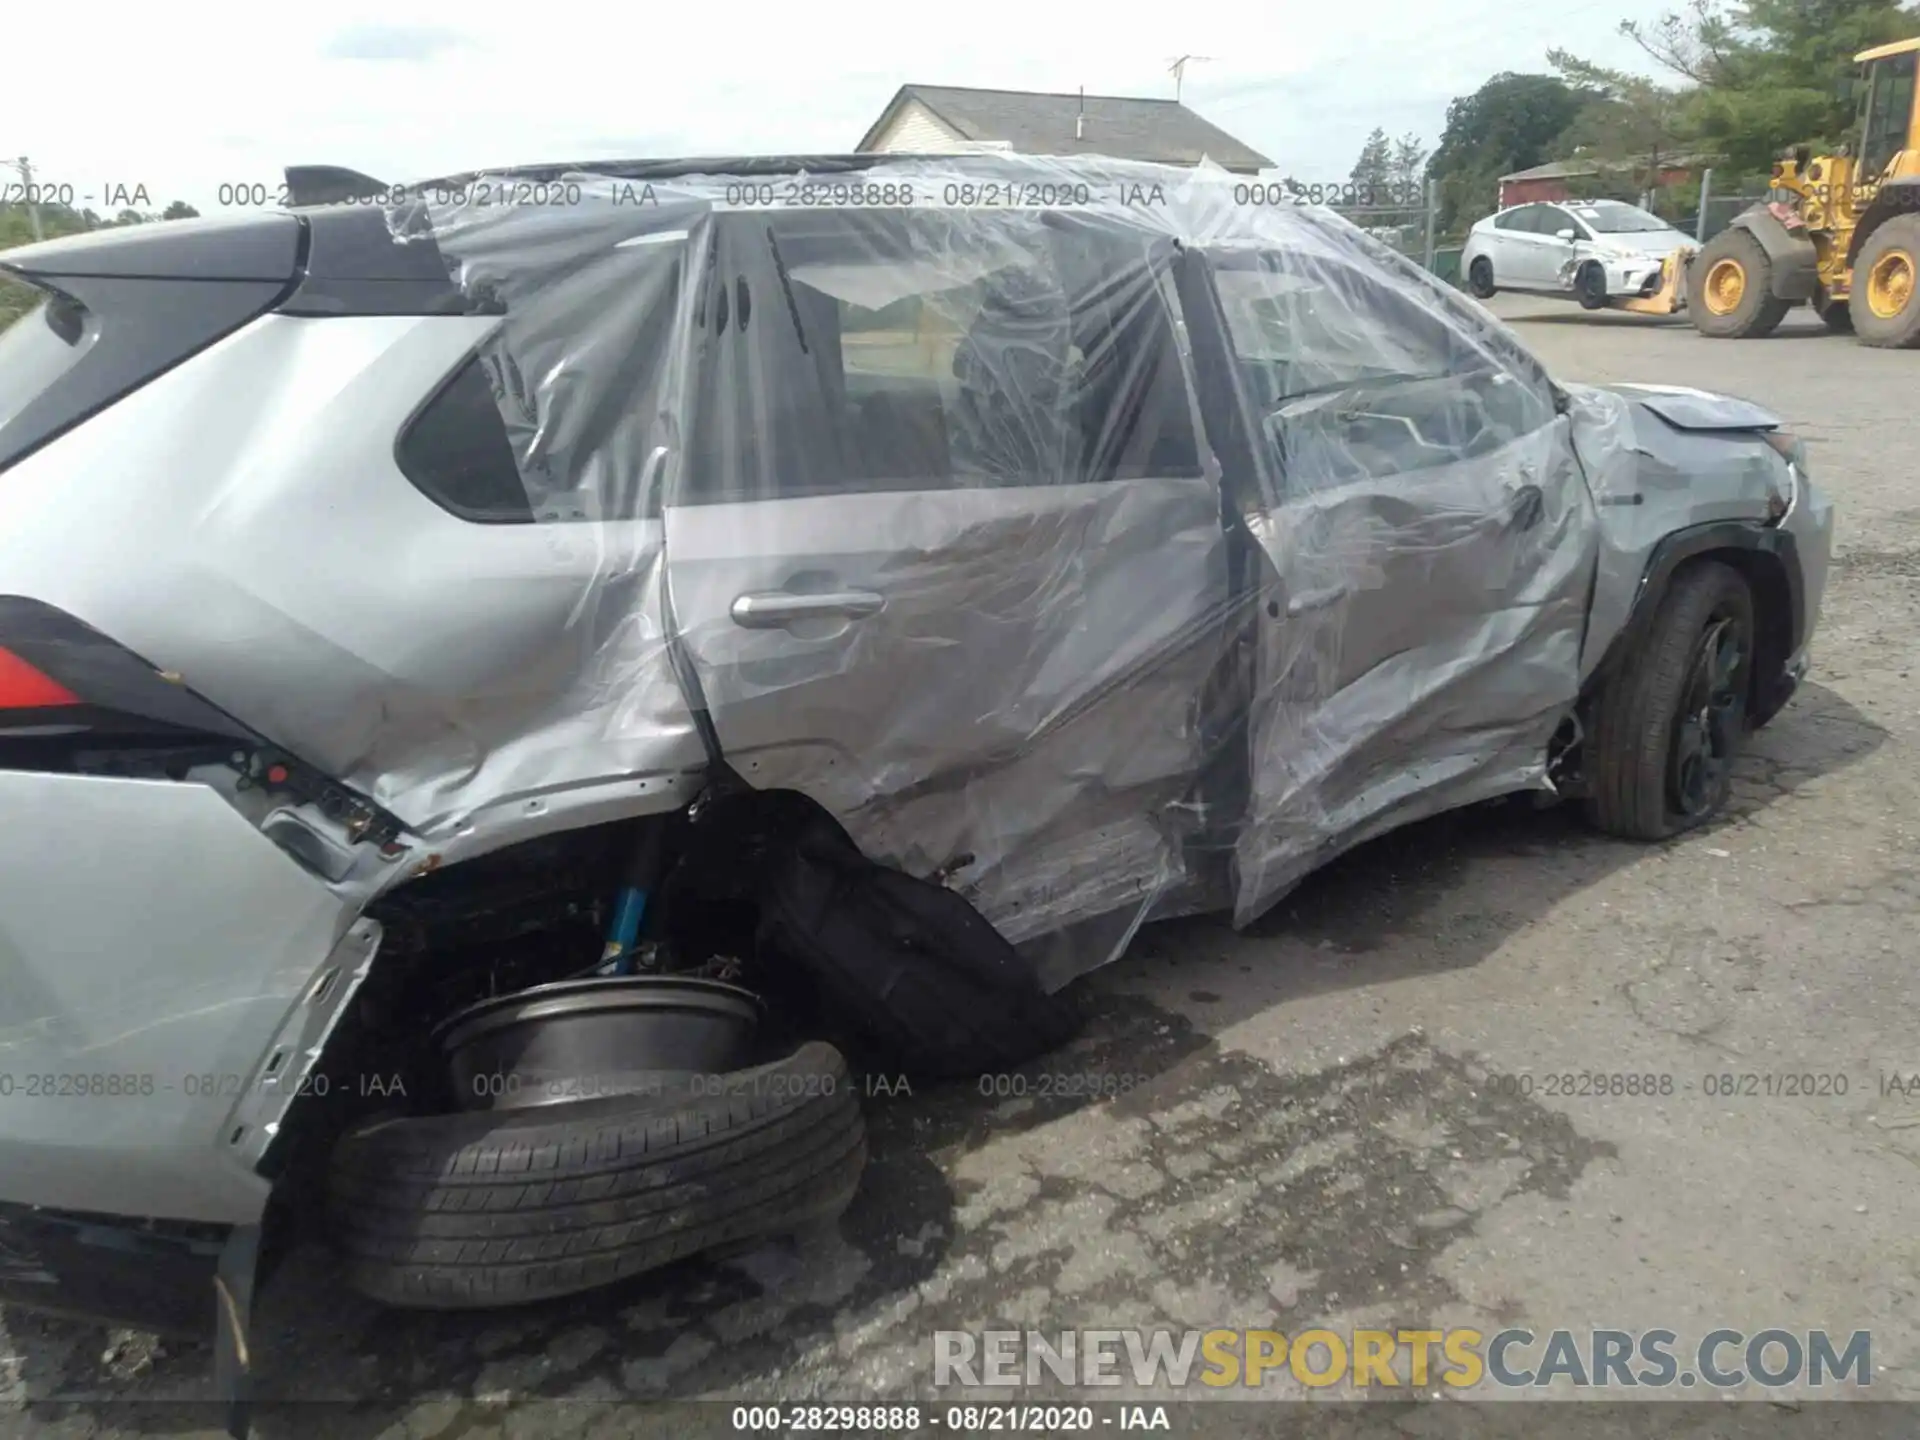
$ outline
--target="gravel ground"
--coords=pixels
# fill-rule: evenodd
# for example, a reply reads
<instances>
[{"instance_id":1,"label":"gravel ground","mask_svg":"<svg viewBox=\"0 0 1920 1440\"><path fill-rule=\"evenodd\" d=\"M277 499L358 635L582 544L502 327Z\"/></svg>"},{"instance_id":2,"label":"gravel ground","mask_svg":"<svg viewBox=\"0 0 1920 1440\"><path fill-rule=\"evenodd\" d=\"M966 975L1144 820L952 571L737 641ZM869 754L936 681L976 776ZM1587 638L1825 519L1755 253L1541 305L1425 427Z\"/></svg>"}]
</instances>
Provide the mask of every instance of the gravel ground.
<instances>
[{"instance_id":1,"label":"gravel ground","mask_svg":"<svg viewBox=\"0 0 1920 1440\"><path fill-rule=\"evenodd\" d=\"M265 1395L344 1403L268 1407L258 1433L277 1437L631 1434L649 1413L635 1406L531 1403L709 1396L855 1399L915 1393L928 1382L932 1331L1002 1322L1054 1327L1389 1325L1668 1328L1691 1340L1716 1327L1871 1330L1874 1397L1920 1399L1919 1238L1920 1096L1887 1091L1884 1077L1920 1074L1920 1004L1909 974L1920 953L1920 681L1913 676L1920 617L1920 354L1870 352L1798 315L1770 342L1712 343L1679 326L1503 297L1493 303L1565 377L1694 383L1770 404L1807 438L1814 474L1840 501L1839 536L1812 679L1742 764L1731 818L1670 847L1645 849L1594 837L1569 815L1515 807L1466 813L1404 831L1336 863L1248 934L1208 921L1158 926L1097 981L1098 1019L1060 1069L1141 1076L1132 1094L1114 1102L984 1098L971 1088L872 1098L874 1162L839 1233L648 1278L605 1295L494 1317L384 1315L339 1289L322 1254L298 1255L264 1296L258 1338ZM210 1393L207 1351L8 1313L0 1316L0 1434L215 1434L206 1411L180 1405ZM1709 1097L1704 1077L1721 1074L1845 1076L1844 1095ZM1571 1070L1672 1076L1671 1095L1586 1097L1545 1094L1546 1077ZM1534 1075L1531 1095L1493 1077Z\"/></svg>"}]
</instances>

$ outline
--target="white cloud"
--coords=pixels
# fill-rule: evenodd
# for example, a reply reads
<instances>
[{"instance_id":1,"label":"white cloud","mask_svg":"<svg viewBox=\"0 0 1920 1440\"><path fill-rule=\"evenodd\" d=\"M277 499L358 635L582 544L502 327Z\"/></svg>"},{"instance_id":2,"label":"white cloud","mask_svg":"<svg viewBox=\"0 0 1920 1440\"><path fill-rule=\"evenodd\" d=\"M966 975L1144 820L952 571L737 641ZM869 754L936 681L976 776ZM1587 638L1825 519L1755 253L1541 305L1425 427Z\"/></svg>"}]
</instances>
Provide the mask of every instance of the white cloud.
<instances>
[{"instance_id":1,"label":"white cloud","mask_svg":"<svg viewBox=\"0 0 1920 1440\"><path fill-rule=\"evenodd\" d=\"M394 181L497 164L602 156L846 151L904 82L1171 96L1167 64L1183 51L1214 57L1188 67L1183 97L1197 111L1306 179L1343 177L1373 125L1437 140L1447 102L1501 70L1543 70L1549 44L1615 64L1634 64L1638 52L1614 32L1621 14L1659 11L1659 0L1588 0L1526 8L1504 0L1355 0L1340 6L1274 5L1271 0L1191 0L1174 12L1145 0L1113 0L1101 7L990 0L939 11L867 0L812 7L622 6L599 0L454 5L385 4L316 32L310 10L214 0L194 6L116 8L88 43L85 65L22 64L9 76L7 151L32 157L39 178L97 196L109 185L143 185L158 205L176 197L214 209L222 184L277 184L286 163L333 163ZM43 34L39 53L60 53Z\"/></svg>"}]
</instances>

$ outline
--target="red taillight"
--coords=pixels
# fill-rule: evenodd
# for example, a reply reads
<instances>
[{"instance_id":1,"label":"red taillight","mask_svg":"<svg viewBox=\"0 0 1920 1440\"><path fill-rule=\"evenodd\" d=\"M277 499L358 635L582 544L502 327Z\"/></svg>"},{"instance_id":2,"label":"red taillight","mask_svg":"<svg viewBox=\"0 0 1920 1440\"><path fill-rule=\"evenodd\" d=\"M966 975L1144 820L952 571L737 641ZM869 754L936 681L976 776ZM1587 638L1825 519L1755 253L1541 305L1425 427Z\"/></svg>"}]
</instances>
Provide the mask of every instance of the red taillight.
<instances>
[{"instance_id":1,"label":"red taillight","mask_svg":"<svg viewBox=\"0 0 1920 1440\"><path fill-rule=\"evenodd\" d=\"M0 648L0 710L26 710L73 706L81 703L80 698L62 685L9 651Z\"/></svg>"}]
</instances>

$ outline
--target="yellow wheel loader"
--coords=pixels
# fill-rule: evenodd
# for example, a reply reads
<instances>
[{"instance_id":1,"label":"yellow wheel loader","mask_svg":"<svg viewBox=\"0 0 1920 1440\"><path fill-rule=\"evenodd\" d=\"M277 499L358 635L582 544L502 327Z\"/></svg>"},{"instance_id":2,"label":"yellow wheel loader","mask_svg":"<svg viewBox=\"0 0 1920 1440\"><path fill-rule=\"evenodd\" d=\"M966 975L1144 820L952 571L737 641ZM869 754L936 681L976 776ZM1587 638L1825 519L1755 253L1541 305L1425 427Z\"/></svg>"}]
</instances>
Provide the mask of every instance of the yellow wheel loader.
<instances>
[{"instance_id":1,"label":"yellow wheel loader","mask_svg":"<svg viewBox=\"0 0 1920 1440\"><path fill-rule=\"evenodd\" d=\"M1805 146L1773 166L1770 198L1745 210L1698 252L1680 252L1665 260L1660 285L1652 295L1615 302L1619 308L1649 313L1687 312L1700 334L1724 339L1767 336L1795 304L1807 303L1836 331L1852 330L1863 344L1887 348L1920 348L1920 87L1916 83L1920 36L1862 52L1854 59L1864 67L1865 96L1858 142L1836 155L1814 157Z\"/></svg>"}]
</instances>

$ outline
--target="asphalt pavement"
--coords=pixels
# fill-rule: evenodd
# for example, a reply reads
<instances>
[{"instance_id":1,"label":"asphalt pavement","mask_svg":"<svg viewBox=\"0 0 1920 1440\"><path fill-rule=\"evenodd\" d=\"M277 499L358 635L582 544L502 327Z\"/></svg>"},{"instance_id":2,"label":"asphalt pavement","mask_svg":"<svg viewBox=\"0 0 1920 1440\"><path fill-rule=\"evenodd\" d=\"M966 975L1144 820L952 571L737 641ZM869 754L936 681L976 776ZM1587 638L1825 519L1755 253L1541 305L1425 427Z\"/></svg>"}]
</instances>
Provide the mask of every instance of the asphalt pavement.
<instances>
[{"instance_id":1,"label":"asphalt pavement","mask_svg":"<svg viewBox=\"0 0 1920 1440\"><path fill-rule=\"evenodd\" d=\"M1807 441L1812 472L1840 504L1835 558L1810 681L1742 761L1730 817L1664 848L1598 838L1574 814L1503 805L1415 826L1337 861L1246 934L1209 919L1156 926L1093 983L1095 1023L1048 1071L1129 1076L1124 1096L986 1095L968 1086L869 1097L874 1159L855 1207L835 1231L507 1316L386 1314L341 1289L323 1253L297 1255L263 1298L258 1338L263 1436L480 1437L634 1433L648 1412L630 1402L709 1395L791 1401L925 1396L934 1331L989 1326L1568 1328L1870 1330L1873 1398L1920 1400L1919 1090L1888 1082L1920 1075L1920 535L1920 354L1870 351L1796 313L1771 341L1714 343L1676 325L1500 296L1493 304L1568 379L1661 381L1724 390L1776 408ZM208 1351L10 1313L0 1315L0 1435L214 1434ZM1555 1076L1652 1076L1632 1095ZM1265 1394L1306 1394L1284 1371Z\"/></svg>"}]
</instances>

